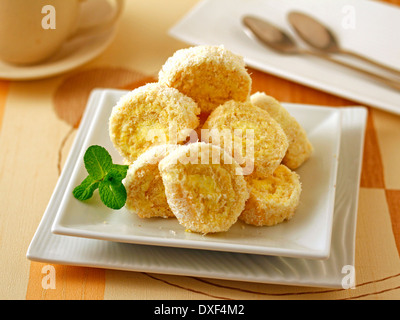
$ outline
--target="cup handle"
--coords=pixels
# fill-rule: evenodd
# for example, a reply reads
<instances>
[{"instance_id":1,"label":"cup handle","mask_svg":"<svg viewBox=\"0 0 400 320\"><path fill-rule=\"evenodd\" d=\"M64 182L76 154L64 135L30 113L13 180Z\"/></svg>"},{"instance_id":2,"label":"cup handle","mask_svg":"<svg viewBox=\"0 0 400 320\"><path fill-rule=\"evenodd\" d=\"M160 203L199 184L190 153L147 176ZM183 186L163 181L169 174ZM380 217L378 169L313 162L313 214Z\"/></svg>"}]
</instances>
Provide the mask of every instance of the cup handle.
<instances>
[{"instance_id":1,"label":"cup handle","mask_svg":"<svg viewBox=\"0 0 400 320\"><path fill-rule=\"evenodd\" d=\"M97 25L86 27L78 27L78 29L69 36L69 40L70 39L79 35L89 33L95 32L97 33L110 28L120 17L123 11L125 0L108 0L109 2L111 1L115 2L115 12L112 18L102 23L97 24Z\"/></svg>"}]
</instances>

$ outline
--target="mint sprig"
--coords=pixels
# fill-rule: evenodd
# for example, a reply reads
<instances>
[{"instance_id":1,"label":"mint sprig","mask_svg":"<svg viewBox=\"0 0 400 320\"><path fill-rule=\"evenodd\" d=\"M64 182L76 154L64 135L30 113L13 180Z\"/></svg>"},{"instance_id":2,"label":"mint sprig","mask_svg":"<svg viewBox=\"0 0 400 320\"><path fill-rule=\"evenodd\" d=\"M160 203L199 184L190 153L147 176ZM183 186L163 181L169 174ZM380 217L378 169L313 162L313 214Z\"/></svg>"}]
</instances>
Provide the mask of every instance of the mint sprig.
<instances>
[{"instance_id":1,"label":"mint sprig","mask_svg":"<svg viewBox=\"0 0 400 320\"><path fill-rule=\"evenodd\" d=\"M82 181L83 182L72 191L75 198L82 201L90 199L96 189L99 189L100 200L108 207L112 209L119 210L125 205L127 197L127 193L122 181L126 176L129 166L125 165L113 164L111 156L105 148L97 145L93 145L86 150L84 157L84 165L89 175Z\"/></svg>"}]
</instances>

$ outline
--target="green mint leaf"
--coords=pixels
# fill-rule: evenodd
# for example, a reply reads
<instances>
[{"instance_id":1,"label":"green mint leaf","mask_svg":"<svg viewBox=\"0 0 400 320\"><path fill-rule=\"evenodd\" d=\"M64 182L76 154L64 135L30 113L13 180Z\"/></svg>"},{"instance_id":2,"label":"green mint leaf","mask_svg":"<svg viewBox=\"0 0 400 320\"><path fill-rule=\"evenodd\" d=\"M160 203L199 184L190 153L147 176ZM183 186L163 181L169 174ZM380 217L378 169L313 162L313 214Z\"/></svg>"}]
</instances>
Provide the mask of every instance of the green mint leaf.
<instances>
[{"instance_id":1,"label":"green mint leaf","mask_svg":"<svg viewBox=\"0 0 400 320\"><path fill-rule=\"evenodd\" d=\"M113 164L111 156L106 149L100 146L94 145L86 150L84 157L85 168L89 174L83 182L73 190L74 197L81 201L86 200L92 197L95 190L98 188L101 200L106 206L112 209L119 210L125 205L127 197L127 193L122 181L126 177L129 166L125 165Z\"/></svg>"},{"instance_id":2,"label":"green mint leaf","mask_svg":"<svg viewBox=\"0 0 400 320\"><path fill-rule=\"evenodd\" d=\"M73 194L75 198L82 201L91 198L94 192L98 187L99 185L99 181L94 180L91 176L89 176L84 179L82 183L73 190Z\"/></svg>"},{"instance_id":3,"label":"green mint leaf","mask_svg":"<svg viewBox=\"0 0 400 320\"><path fill-rule=\"evenodd\" d=\"M119 210L125 205L127 197L127 193L125 187L121 181L115 179L111 176L107 176L99 185L99 191L100 197L103 203L108 207L112 209Z\"/></svg>"},{"instance_id":4,"label":"green mint leaf","mask_svg":"<svg viewBox=\"0 0 400 320\"><path fill-rule=\"evenodd\" d=\"M90 176L95 180L102 180L106 175L113 165L111 156L106 149L100 146L94 145L89 147L85 153L84 157L84 161L85 167Z\"/></svg>"},{"instance_id":5,"label":"green mint leaf","mask_svg":"<svg viewBox=\"0 0 400 320\"><path fill-rule=\"evenodd\" d=\"M123 165L113 164L113 165L109 172L109 175L113 177L117 180L121 181L126 177L129 166L127 165Z\"/></svg>"}]
</instances>

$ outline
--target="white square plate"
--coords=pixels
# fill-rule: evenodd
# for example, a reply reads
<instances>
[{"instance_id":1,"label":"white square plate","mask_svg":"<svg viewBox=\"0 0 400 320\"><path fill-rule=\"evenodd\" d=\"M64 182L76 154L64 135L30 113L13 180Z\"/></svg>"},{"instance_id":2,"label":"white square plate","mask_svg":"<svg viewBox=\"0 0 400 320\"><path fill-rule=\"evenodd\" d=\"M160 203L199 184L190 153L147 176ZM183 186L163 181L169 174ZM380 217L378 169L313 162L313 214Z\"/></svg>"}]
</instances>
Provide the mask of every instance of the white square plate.
<instances>
[{"instance_id":1,"label":"white square plate","mask_svg":"<svg viewBox=\"0 0 400 320\"><path fill-rule=\"evenodd\" d=\"M369 57L400 70L400 44L397 33L392 30L400 30L400 8L377 1L355 0L203 0L169 31L171 35L188 43L193 44L223 45L227 48L243 56L247 64L256 69L361 103L391 112L400 114L400 92L376 82L356 72L321 59L305 55L283 55L275 52L245 34L241 21L243 16L249 14L264 18L288 32L300 46L306 46L294 33L287 20L287 13L292 10L298 10L309 14L328 25L335 33L342 47ZM340 55L334 57L376 72L376 69Z\"/></svg>"},{"instance_id":2,"label":"white square plate","mask_svg":"<svg viewBox=\"0 0 400 320\"><path fill-rule=\"evenodd\" d=\"M262 283L338 288L342 288L343 267L347 265L354 266L355 260L355 238L359 188L367 112L363 107L338 108L342 116L342 136L340 150L341 158L339 164L333 221L331 254L328 260L317 260L202 250L132 244L52 234L51 228L74 169L74 164L80 161L81 155L79 151L84 145L90 124L104 96L109 91L95 90L91 96L72 148L51 199L27 251L27 259L39 262L145 272L224 279Z\"/></svg>"},{"instance_id":3,"label":"white square plate","mask_svg":"<svg viewBox=\"0 0 400 320\"><path fill-rule=\"evenodd\" d=\"M227 232L207 235L186 232L176 219L166 219L160 218L142 219L124 209L117 211L109 209L102 204L96 191L94 197L85 203L73 198L72 191L87 175L83 162L83 154L90 145L96 144L105 147L113 157L114 162L122 163L122 159L115 150L108 136L108 121L112 108L126 91L110 91L104 92L92 121L88 123L90 127L85 141L79 150L71 150L80 154L70 178L69 183L59 207L52 231L56 234L140 244L248 253L317 259L327 259L330 253L332 220L334 205L341 127L341 114L337 108L298 105L286 106L306 130L315 149L313 156L298 171L302 184L301 202L292 220L273 227L254 227L239 221Z\"/></svg>"}]
</instances>

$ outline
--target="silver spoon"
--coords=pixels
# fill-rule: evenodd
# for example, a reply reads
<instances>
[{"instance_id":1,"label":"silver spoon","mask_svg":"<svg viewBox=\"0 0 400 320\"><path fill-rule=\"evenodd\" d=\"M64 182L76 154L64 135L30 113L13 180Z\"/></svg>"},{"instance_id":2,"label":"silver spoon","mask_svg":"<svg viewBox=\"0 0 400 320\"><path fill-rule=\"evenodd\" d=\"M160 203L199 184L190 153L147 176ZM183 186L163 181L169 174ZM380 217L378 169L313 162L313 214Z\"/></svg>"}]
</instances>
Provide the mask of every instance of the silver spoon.
<instances>
[{"instance_id":1,"label":"silver spoon","mask_svg":"<svg viewBox=\"0 0 400 320\"><path fill-rule=\"evenodd\" d=\"M323 52L343 54L359 59L390 72L400 76L400 71L376 61L370 58L360 54L340 47L339 43L334 34L331 30L319 21L303 13L297 11L293 11L288 14L288 20L300 38L309 45L314 48Z\"/></svg>"},{"instance_id":2,"label":"silver spoon","mask_svg":"<svg viewBox=\"0 0 400 320\"><path fill-rule=\"evenodd\" d=\"M276 26L264 20L257 17L248 15L243 17L242 21L247 31L250 31L250 36L254 36L265 45L277 52L285 54L303 54L310 55L327 60L331 62L351 69L355 71L359 72L395 89L400 91L400 82L382 76L341 61L332 58L328 55L320 52L311 51L306 49L299 48L293 39L285 32Z\"/></svg>"}]
</instances>

